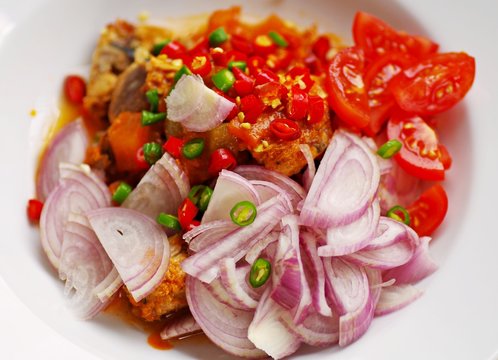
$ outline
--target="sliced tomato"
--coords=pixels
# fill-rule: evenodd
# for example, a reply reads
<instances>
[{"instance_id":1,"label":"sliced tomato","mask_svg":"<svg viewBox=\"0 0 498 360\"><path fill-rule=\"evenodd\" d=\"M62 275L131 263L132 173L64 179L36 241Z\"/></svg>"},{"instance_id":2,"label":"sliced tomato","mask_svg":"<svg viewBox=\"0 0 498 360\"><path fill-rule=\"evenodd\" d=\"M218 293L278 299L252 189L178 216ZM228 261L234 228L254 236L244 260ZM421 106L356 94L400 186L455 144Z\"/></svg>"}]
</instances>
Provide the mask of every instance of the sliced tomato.
<instances>
[{"instance_id":1,"label":"sliced tomato","mask_svg":"<svg viewBox=\"0 0 498 360\"><path fill-rule=\"evenodd\" d=\"M473 83L475 75L475 59L464 53L446 53L434 55L406 69L395 78L389 86L398 104L403 110L424 115L433 115L447 110L453 106L461 100L469 90Z\"/></svg>"},{"instance_id":2,"label":"sliced tomato","mask_svg":"<svg viewBox=\"0 0 498 360\"><path fill-rule=\"evenodd\" d=\"M380 130L389 117L391 111L395 104L395 100L388 88L390 81L403 70L415 62L415 58L407 54L398 52L392 52L380 57L369 65L365 72L364 80L368 95L368 99L370 110L370 124L364 129L367 134L374 137Z\"/></svg>"},{"instance_id":3,"label":"sliced tomato","mask_svg":"<svg viewBox=\"0 0 498 360\"><path fill-rule=\"evenodd\" d=\"M387 127L387 135L389 140L396 139L402 143L402 148L394 157L399 165L407 172L412 175L421 179L439 181L444 179L445 173L445 169L440 158L439 144L437 134L421 117L404 113L400 111L396 111L394 115L389 119Z\"/></svg>"},{"instance_id":4,"label":"sliced tomato","mask_svg":"<svg viewBox=\"0 0 498 360\"><path fill-rule=\"evenodd\" d=\"M393 51L399 52L408 53L418 58L422 58L429 54L434 53L438 50L438 45L430 40L421 36L410 35L396 30L378 18L370 14L363 12L357 12L353 25L353 37L356 45L364 50L365 54L368 59L373 59L377 57Z\"/></svg>"},{"instance_id":5,"label":"sliced tomato","mask_svg":"<svg viewBox=\"0 0 498 360\"><path fill-rule=\"evenodd\" d=\"M354 47L344 49L335 55L330 64L327 72L326 85L329 97L328 98L330 107L334 110L342 121L355 128L360 129L366 127L369 123L369 112L368 99L363 80L364 66L364 58L363 51Z\"/></svg>"},{"instance_id":6,"label":"sliced tomato","mask_svg":"<svg viewBox=\"0 0 498 360\"><path fill-rule=\"evenodd\" d=\"M427 190L411 205L407 209L410 216L410 226L416 231L419 236L429 236L437 229L444 219L448 208L448 199L444 189L440 184L435 184Z\"/></svg>"}]
</instances>

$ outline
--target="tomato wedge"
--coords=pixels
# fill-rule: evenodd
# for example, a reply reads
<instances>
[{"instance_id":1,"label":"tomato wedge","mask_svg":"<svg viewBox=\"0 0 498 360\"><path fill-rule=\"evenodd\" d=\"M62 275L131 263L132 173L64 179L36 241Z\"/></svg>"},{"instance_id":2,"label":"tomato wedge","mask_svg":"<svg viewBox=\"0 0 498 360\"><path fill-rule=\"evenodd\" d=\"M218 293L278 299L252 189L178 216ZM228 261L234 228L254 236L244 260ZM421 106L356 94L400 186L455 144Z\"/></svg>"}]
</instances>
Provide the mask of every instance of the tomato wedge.
<instances>
[{"instance_id":1,"label":"tomato wedge","mask_svg":"<svg viewBox=\"0 0 498 360\"><path fill-rule=\"evenodd\" d=\"M407 210L410 216L411 221L410 226L416 231L419 236L429 236L437 229L444 219L448 208L448 199L444 189L440 184L435 184L424 192L413 204L409 206Z\"/></svg>"},{"instance_id":2,"label":"tomato wedge","mask_svg":"<svg viewBox=\"0 0 498 360\"><path fill-rule=\"evenodd\" d=\"M433 115L447 110L453 106L461 100L469 90L473 83L475 75L475 62L474 58L464 53L444 53L431 56L415 65L406 69L395 78L391 83L390 88L399 106L405 111L417 113L421 115Z\"/></svg>"},{"instance_id":3,"label":"tomato wedge","mask_svg":"<svg viewBox=\"0 0 498 360\"><path fill-rule=\"evenodd\" d=\"M412 55L418 58L422 58L429 54L434 53L438 50L438 45L430 40L421 36L410 35L403 32L399 32L378 18L370 14L363 12L357 12L353 25L353 37L356 45L364 50L365 54L368 59L373 59L377 57L393 51L407 53Z\"/></svg>"},{"instance_id":4,"label":"tomato wedge","mask_svg":"<svg viewBox=\"0 0 498 360\"><path fill-rule=\"evenodd\" d=\"M407 54L398 52L392 52L380 57L369 65L366 70L364 78L367 91L370 110L370 123L364 130L370 136L375 136L380 130L389 117L391 111L395 104L395 101L388 87L392 79L403 70L415 62L415 58Z\"/></svg>"},{"instance_id":5,"label":"tomato wedge","mask_svg":"<svg viewBox=\"0 0 498 360\"><path fill-rule=\"evenodd\" d=\"M399 165L408 173L423 180L430 180L439 181L444 179L445 173L445 169L440 158L439 144L436 132L419 116L407 114L397 110L394 115L389 119L387 127L387 135L389 140L396 139L402 143L402 148L394 157Z\"/></svg>"},{"instance_id":6,"label":"tomato wedge","mask_svg":"<svg viewBox=\"0 0 498 360\"><path fill-rule=\"evenodd\" d=\"M355 47L351 47L342 50L333 57L328 69L326 79L326 87L329 95L328 99L330 107L334 110L342 121L355 128L360 129L366 127L369 123L369 108L367 95L363 80L364 66L364 58L363 51Z\"/></svg>"}]
</instances>

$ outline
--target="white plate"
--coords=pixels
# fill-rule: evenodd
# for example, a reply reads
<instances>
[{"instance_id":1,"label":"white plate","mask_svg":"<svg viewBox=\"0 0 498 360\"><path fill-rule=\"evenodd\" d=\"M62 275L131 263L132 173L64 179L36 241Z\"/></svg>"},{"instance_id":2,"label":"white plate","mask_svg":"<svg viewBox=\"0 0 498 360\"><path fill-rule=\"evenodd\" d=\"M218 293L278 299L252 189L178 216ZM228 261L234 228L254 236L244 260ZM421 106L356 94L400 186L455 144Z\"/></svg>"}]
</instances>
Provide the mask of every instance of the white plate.
<instances>
[{"instance_id":1,"label":"white plate","mask_svg":"<svg viewBox=\"0 0 498 360\"><path fill-rule=\"evenodd\" d=\"M433 251L442 268L421 285L427 290L425 296L404 310L375 320L366 335L346 349L333 348L324 350L307 348L299 353L302 358L315 358L332 354L336 359L489 359L498 349L498 237L495 232L498 176L498 146L497 75L498 55L496 46L498 3L494 1L416 1L299 1L250 1L244 9L250 14L264 14L273 11L304 25L317 21L321 28L339 33L348 41L353 14L359 9L373 12L398 28L428 35L440 43L443 51L464 50L477 58L477 77L473 88L464 103L445 115L443 139L454 156L454 164L446 183L451 206L446 222L436 235ZM213 347L198 346L181 347L166 353L149 348L144 335L107 316L102 316L91 322L75 321L64 308L61 283L57 280L41 253L36 230L28 226L25 214L26 201L33 195L33 159L30 154L30 127L38 128L29 115L31 108L41 109L40 104L55 96L65 73L89 63L92 48L102 26L120 16L134 21L140 11L147 10L156 17L197 13L228 5L235 1L121 1L117 0L55 1L35 0L30 3L1 0L0 5L0 128L1 185L0 292L2 316L0 323L0 358L75 358L161 359L170 356L177 358L228 358Z\"/></svg>"}]
</instances>

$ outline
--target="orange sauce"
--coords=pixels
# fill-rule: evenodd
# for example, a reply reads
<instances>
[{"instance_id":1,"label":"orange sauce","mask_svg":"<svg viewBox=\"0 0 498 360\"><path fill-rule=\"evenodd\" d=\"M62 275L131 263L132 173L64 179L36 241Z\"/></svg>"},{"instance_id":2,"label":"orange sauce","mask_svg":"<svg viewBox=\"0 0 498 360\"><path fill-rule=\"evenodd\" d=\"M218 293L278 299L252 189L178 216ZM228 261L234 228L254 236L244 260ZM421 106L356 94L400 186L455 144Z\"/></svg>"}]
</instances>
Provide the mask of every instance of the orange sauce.
<instances>
[{"instance_id":1,"label":"orange sauce","mask_svg":"<svg viewBox=\"0 0 498 360\"><path fill-rule=\"evenodd\" d=\"M152 332L148 337L147 341L149 345L155 349L160 350L168 350L173 348L172 344L169 341L161 339L160 332Z\"/></svg>"}]
</instances>

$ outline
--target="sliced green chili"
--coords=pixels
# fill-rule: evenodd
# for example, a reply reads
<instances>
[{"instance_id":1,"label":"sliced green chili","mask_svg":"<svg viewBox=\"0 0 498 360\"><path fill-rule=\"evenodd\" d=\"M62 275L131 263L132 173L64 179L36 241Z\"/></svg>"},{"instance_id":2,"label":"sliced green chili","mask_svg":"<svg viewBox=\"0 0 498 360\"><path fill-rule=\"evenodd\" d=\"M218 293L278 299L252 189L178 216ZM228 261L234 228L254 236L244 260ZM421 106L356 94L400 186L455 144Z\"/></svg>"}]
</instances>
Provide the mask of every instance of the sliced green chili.
<instances>
[{"instance_id":1,"label":"sliced green chili","mask_svg":"<svg viewBox=\"0 0 498 360\"><path fill-rule=\"evenodd\" d=\"M400 151L402 147L402 143L399 141L395 139L391 140L390 140L385 143L378 149L377 154L383 158L388 159L395 155L396 153Z\"/></svg>"},{"instance_id":2,"label":"sliced green chili","mask_svg":"<svg viewBox=\"0 0 498 360\"><path fill-rule=\"evenodd\" d=\"M183 75L192 75L192 73L189 68L185 65L181 65L183 66L175 73L174 78L174 83L178 82Z\"/></svg>"},{"instance_id":3,"label":"sliced green chili","mask_svg":"<svg viewBox=\"0 0 498 360\"><path fill-rule=\"evenodd\" d=\"M223 69L216 73L212 76L212 80L215 86L220 90L224 92L226 92L232 87L236 80L234 75L230 70L226 69Z\"/></svg>"},{"instance_id":4,"label":"sliced green chili","mask_svg":"<svg viewBox=\"0 0 498 360\"><path fill-rule=\"evenodd\" d=\"M386 215L391 218L400 222L402 222L407 225L410 225L410 216L407 210L403 207L399 205L397 205L392 207L392 208L388 210ZM398 215L401 214L402 216Z\"/></svg>"},{"instance_id":5,"label":"sliced green chili","mask_svg":"<svg viewBox=\"0 0 498 360\"><path fill-rule=\"evenodd\" d=\"M181 231L182 229L181 225L178 218L175 216L168 214L164 213L160 213L156 219L159 224L173 230L177 231Z\"/></svg>"},{"instance_id":6,"label":"sliced green chili","mask_svg":"<svg viewBox=\"0 0 498 360\"><path fill-rule=\"evenodd\" d=\"M144 160L145 158L146 162L152 165L161 158L161 157L163 153L161 145L157 143L153 142L150 142L143 145Z\"/></svg>"},{"instance_id":7,"label":"sliced green chili","mask_svg":"<svg viewBox=\"0 0 498 360\"><path fill-rule=\"evenodd\" d=\"M273 41L277 46L283 47L287 47L288 45L288 43L282 35L277 32L273 31L269 31L268 35Z\"/></svg>"},{"instance_id":8,"label":"sliced green chili","mask_svg":"<svg viewBox=\"0 0 498 360\"><path fill-rule=\"evenodd\" d=\"M245 71L247 67L247 63L244 61L230 61L228 64L228 69L231 70L235 67L239 68L240 70Z\"/></svg>"},{"instance_id":9,"label":"sliced green chili","mask_svg":"<svg viewBox=\"0 0 498 360\"><path fill-rule=\"evenodd\" d=\"M197 185L193 187L192 188L188 195L189 199L202 211L206 211L207 208L211 197L213 192L213 190L209 187L205 185Z\"/></svg>"},{"instance_id":10,"label":"sliced green chili","mask_svg":"<svg viewBox=\"0 0 498 360\"><path fill-rule=\"evenodd\" d=\"M194 138L185 143L182 148L182 153L186 159L194 159L200 156L202 153L204 149L205 143L204 139L200 138Z\"/></svg>"},{"instance_id":11,"label":"sliced green chili","mask_svg":"<svg viewBox=\"0 0 498 360\"><path fill-rule=\"evenodd\" d=\"M151 52L154 56L158 56L164 47L171 42L170 38L155 44L152 49Z\"/></svg>"},{"instance_id":12,"label":"sliced green chili","mask_svg":"<svg viewBox=\"0 0 498 360\"><path fill-rule=\"evenodd\" d=\"M150 105L150 111L153 113L157 113L159 104L159 97L158 90L156 89L151 89L146 92L146 96L148 101Z\"/></svg>"},{"instance_id":13,"label":"sliced green chili","mask_svg":"<svg viewBox=\"0 0 498 360\"><path fill-rule=\"evenodd\" d=\"M220 27L213 31L209 36L208 41L209 39L209 44L211 47L215 47L220 45L226 41L228 40L228 35L223 27Z\"/></svg>"},{"instance_id":14,"label":"sliced green chili","mask_svg":"<svg viewBox=\"0 0 498 360\"><path fill-rule=\"evenodd\" d=\"M125 182L121 182L114 192L112 196L112 200L118 204L122 204L126 199L131 192L132 191L132 187L128 184Z\"/></svg>"},{"instance_id":15,"label":"sliced green chili","mask_svg":"<svg viewBox=\"0 0 498 360\"><path fill-rule=\"evenodd\" d=\"M166 119L167 115L166 113L154 113L149 111L143 110L141 116L141 120L142 126L148 126L157 123Z\"/></svg>"},{"instance_id":16,"label":"sliced green chili","mask_svg":"<svg viewBox=\"0 0 498 360\"><path fill-rule=\"evenodd\" d=\"M230 217L234 223L240 226L245 226L249 225L253 223L257 215L257 211L256 207L252 202L248 201L241 201L232 208L230 212Z\"/></svg>"},{"instance_id":17,"label":"sliced green chili","mask_svg":"<svg viewBox=\"0 0 498 360\"><path fill-rule=\"evenodd\" d=\"M262 258L258 258L253 264L250 272L249 281L252 287L255 288L262 287L260 286L264 285L269 278L271 273L271 263L267 260Z\"/></svg>"}]
</instances>

